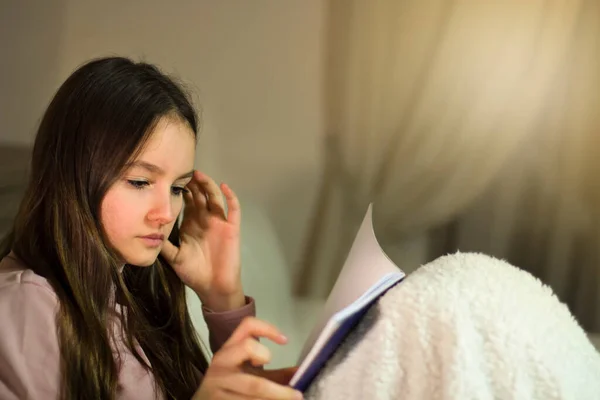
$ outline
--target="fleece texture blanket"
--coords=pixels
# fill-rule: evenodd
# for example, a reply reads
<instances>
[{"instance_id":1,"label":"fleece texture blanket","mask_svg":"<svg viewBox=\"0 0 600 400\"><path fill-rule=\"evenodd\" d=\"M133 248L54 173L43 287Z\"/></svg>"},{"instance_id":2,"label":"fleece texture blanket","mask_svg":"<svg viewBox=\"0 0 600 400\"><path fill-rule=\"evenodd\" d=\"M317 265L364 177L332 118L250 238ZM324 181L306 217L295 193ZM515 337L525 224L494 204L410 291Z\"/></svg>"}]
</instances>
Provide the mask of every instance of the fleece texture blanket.
<instances>
[{"instance_id":1,"label":"fleece texture blanket","mask_svg":"<svg viewBox=\"0 0 600 400\"><path fill-rule=\"evenodd\" d=\"M459 253L442 257L420 268L381 298L342 345L305 394L305 398L314 400L391 399L415 400L434 399L562 399L600 399L600 355L564 304L560 302L550 289L531 275L505 262L482 254Z\"/></svg>"}]
</instances>

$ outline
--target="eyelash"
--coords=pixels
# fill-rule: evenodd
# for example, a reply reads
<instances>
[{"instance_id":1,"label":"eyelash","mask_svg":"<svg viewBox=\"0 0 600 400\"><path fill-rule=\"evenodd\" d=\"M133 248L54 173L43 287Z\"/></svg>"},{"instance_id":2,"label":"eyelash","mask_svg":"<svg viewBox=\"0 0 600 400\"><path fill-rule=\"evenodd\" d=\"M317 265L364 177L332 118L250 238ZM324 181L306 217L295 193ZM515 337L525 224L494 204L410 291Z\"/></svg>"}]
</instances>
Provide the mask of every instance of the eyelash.
<instances>
[{"instance_id":1,"label":"eyelash","mask_svg":"<svg viewBox=\"0 0 600 400\"><path fill-rule=\"evenodd\" d=\"M190 191L183 187L173 187L172 190L173 194L177 196L181 196L185 193L187 193Z\"/></svg>"},{"instance_id":2,"label":"eyelash","mask_svg":"<svg viewBox=\"0 0 600 400\"><path fill-rule=\"evenodd\" d=\"M137 189L140 190L149 185L149 183L145 181L130 180L126 181L132 186Z\"/></svg>"},{"instance_id":3,"label":"eyelash","mask_svg":"<svg viewBox=\"0 0 600 400\"><path fill-rule=\"evenodd\" d=\"M126 181L134 188L138 190L142 190L149 185L149 182L145 181L131 180ZM190 191L189 190L183 187L172 187L172 194L175 196L180 196L184 193L188 193Z\"/></svg>"}]
</instances>

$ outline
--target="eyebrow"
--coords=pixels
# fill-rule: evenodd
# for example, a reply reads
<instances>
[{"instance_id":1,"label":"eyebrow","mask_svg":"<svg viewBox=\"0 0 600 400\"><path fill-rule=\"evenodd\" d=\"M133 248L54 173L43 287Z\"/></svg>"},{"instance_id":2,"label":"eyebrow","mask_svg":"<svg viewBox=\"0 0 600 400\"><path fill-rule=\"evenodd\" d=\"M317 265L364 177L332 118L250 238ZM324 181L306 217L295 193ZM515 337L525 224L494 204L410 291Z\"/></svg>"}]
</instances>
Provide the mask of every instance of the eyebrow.
<instances>
[{"instance_id":1,"label":"eyebrow","mask_svg":"<svg viewBox=\"0 0 600 400\"><path fill-rule=\"evenodd\" d=\"M135 161L128 164L127 169L137 167L145 169L150 172L159 175L164 175L165 173L163 169L158 166L154 164L143 161ZM185 178L189 178L193 176L194 170L192 170L178 177L177 180L183 179Z\"/></svg>"}]
</instances>

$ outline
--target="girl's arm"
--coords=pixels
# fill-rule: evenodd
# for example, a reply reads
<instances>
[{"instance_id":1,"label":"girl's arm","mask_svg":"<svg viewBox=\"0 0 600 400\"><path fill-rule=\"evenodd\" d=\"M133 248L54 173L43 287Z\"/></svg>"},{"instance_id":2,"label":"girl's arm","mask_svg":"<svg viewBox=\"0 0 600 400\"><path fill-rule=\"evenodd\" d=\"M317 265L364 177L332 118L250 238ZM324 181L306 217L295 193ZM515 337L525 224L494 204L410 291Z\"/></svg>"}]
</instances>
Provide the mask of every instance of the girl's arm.
<instances>
[{"instance_id":1,"label":"girl's arm","mask_svg":"<svg viewBox=\"0 0 600 400\"><path fill-rule=\"evenodd\" d=\"M214 312L206 307L202 307L203 315L209 331L209 338L211 351L215 354L230 337L240 324L245 317L254 317L256 314L254 299L247 296L245 298L245 305L239 309L222 312Z\"/></svg>"}]
</instances>

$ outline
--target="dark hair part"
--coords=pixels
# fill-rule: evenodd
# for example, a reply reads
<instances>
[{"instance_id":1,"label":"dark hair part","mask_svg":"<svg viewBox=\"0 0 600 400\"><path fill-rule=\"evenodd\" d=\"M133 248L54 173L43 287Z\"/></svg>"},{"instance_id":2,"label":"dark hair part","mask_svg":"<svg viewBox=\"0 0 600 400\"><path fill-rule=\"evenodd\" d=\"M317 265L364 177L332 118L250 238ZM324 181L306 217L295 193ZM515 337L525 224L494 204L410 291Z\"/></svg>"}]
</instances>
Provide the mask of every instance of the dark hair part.
<instances>
[{"instance_id":1,"label":"dark hair part","mask_svg":"<svg viewBox=\"0 0 600 400\"><path fill-rule=\"evenodd\" d=\"M135 356L154 375L157 391L172 399L191 398L199 384L199 377L207 368L207 362L187 310L185 287L170 266L160 256L152 266L144 268L126 267L121 274L119 260L107 243L100 219L101 203L108 189L123 174L126 164L140 152L158 121L163 117L176 118L188 124L196 136L198 128L197 116L191 102L179 85L152 65L118 57L95 59L80 67L60 87L42 118L34 145L28 187L12 229L0 248L0 258L13 251L28 267L48 279L59 299L60 308L57 314L57 326L61 355L62 399L111 399L116 395L120 357L115 355L114 339L122 333L126 344ZM115 297L127 309L127 318L115 312ZM149 361L149 366L136 349L139 344ZM175 226L169 240L178 241L178 231Z\"/></svg>"}]
</instances>

